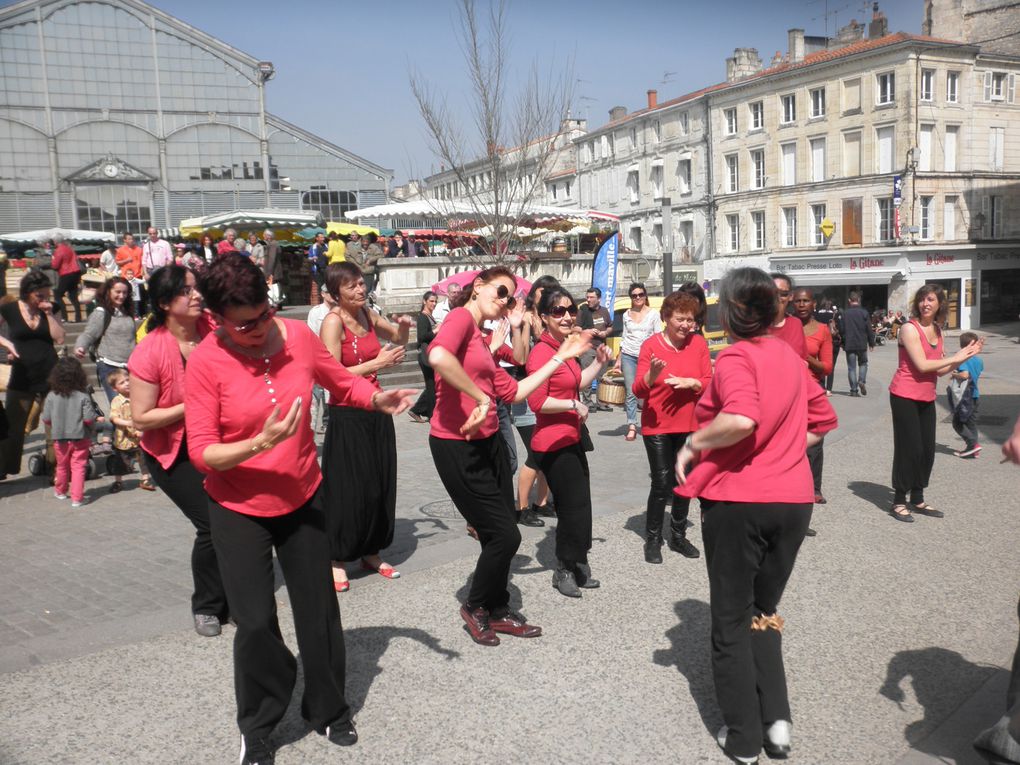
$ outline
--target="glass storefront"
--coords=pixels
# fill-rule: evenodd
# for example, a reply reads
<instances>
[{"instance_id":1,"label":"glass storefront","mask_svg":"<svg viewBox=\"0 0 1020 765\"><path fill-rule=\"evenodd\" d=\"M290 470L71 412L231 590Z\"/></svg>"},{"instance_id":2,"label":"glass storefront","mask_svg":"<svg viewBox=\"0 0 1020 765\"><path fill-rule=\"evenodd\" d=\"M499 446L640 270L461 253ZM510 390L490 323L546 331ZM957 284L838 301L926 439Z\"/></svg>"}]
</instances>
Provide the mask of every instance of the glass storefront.
<instances>
[{"instance_id":1,"label":"glass storefront","mask_svg":"<svg viewBox=\"0 0 1020 765\"><path fill-rule=\"evenodd\" d=\"M981 295L980 304L981 324L1015 321L1020 317L1020 269L1004 269L1002 270L982 270L980 275Z\"/></svg>"},{"instance_id":2,"label":"glass storefront","mask_svg":"<svg viewBox=\"0 0 1020 765\"><path fill-rule=\"evenodd\" d=\"M87 230L115 232L119 235L125 232L130 232L138 235L146 230L152 223L150 187L141 185L112 184L104 185L76 186L75 191L76 227Z\"/></svg>"}]
</instances>

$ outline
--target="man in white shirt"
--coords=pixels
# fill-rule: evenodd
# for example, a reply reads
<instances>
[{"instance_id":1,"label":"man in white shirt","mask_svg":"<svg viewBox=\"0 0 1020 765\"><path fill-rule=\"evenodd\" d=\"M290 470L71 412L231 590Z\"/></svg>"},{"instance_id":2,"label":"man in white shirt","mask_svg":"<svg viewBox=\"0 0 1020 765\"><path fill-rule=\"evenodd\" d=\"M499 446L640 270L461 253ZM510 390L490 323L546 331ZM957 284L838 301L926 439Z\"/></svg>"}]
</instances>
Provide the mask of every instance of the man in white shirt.
<instances>
[{"instance_id":1,"label":"man in white shirt","mask_svg":"<svg viewBox=\"0 0 1020 765\"><path fill-rule=\"evenodd\" d=\"M448 285L447 297L437 305L433 312L433 318L438 326L450 311L451 307L450 302L460 294L462 290L461 284L452 283Z\"/></svg>"},{"instance_id":2,"label":"man in white shirt","mask_svg":"<svg viewBox=\"0 0 1020 765\"><path fill-rule=\"evenodd\" d=\"M317 384L313 386L312 399L310 410L313 432L324 433L326 424L328 397L328 393ZM306 319L307 325L318 337L325 317L336 303L328 291L324 289L321 293L324 301L310 310Z\"/></svg>"},{"instance_id":3,"label":"man in white shirt","mask_svg":"<svg viewBox=\"0 0 1020 765\"><path fill-rule=\"evenodd\" d=\"M153 227L148 227L148 238L142 248L142 266L143 272L142 277L147 281L152 273L159 268L174 263L174 253L169 243L159 237L157 229Z\"/></svg>"}]
</instances>

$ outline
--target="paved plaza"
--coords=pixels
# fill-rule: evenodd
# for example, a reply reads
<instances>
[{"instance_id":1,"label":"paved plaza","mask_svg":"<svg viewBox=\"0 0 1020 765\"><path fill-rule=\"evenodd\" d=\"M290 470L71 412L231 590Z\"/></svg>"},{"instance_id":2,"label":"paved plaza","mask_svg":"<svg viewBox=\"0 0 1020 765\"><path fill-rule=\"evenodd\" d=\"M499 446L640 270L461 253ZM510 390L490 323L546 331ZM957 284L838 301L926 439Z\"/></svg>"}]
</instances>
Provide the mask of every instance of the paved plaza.
<instances>
[{"instance_id":1,"label":"paved plaza","mask_svg":"<svg viewBox=\"0 0 1020 765\"><path fill-rule=\"evenodd\" d=\"M661 567L643 563L641 534L648 466L641 443L624 442L624 414L618 411L593 415L592 489L597 517L591 563L604 586L572 601L552 590L553 529L525 529L510 588L525 614L546 631L537 641L506 638L497 649L472 644L456 612L478 548L444 493L427 450L427 427L398 416L399 480L396 540L385 557L404 573L397 582L356 573L350 592L339 596L347 644L348 692L362 741L352 750L340 750L303 727L296 701L274 735L280 764L371 761L390 763L724 763L712 736L721 723L710 674L708 589L704 563L667 552ZM843 356L838 360L836 407L842 427L826 440L825 504L811 521L819 536L806 540L780 611L786 619L784 642L794 718L794 763L980 763L969 747L973 736L1001 715L1009 663L1017 638L1016 605L1020 571L1020 469L999 463L998 447L1020 410L1020 326L1008 325L986 343L981 409L983 456L966 462L951 456L960 443L941 408L936 463L928 497L947 517L899 524L887 515L892 448L887 386L896 362L893 345L873 352L867 398L848 398ZM194 635L189 612L191 526L163 495L133 490L107 495L108 477L88 482L89 504L79 512L54 499L44 479L23 475L0 485L0 764L236 762L230 626L215 640ZM285 587L278 592L284 636L296 651ZM690 538L701 548L697 512Z\"/></svg>"}]
</instances>

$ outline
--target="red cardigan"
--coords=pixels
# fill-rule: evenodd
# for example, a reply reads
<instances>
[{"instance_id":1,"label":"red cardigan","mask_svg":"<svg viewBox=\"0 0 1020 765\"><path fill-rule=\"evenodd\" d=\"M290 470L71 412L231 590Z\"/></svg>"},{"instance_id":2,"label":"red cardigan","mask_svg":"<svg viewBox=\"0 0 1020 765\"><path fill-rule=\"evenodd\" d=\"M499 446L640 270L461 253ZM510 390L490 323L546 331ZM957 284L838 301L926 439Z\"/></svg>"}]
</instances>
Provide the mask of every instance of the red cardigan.
<instances>
[{"instance_id":1,"label":"red cardigan","mask_svg":"<svg viewBox=\"0 0 1020 765\"><path fill-rule=\"evenodd\" d=\"M699 334L691 334L682 349L673 349L661 333L657 333L643 343L639 355L636 376L632 388L634 395L647 400L642 411L641 424L643 434L650 435L669 433L690 433L697 429L695 414L695 405L712 378L712 364L706 340ZM695 392L690 389L677 391L665 383L666 379L673 376L699 379L702 385L701 392ZM651 388L644 382L653 354L659 359L667 362L667 366L660 374Z\"/></svg>"}]
</instances>

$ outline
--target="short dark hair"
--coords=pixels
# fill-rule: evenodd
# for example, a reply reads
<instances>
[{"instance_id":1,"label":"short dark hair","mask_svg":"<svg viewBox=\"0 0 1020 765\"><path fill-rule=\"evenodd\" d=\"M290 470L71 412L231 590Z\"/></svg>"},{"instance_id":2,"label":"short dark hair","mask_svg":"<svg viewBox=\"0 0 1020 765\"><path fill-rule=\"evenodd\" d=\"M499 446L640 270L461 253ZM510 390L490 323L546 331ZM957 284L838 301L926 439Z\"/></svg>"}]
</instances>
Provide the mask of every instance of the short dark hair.
<instances>
[{"instance_id":1,"label":"short dark hair","mask_svg":"<svg viewBox=\"0 0 1020 765\"><path fill-rule=\"evenodd\" d=\"M125 314L133 317L135 314L134 304L132 298L132 289L130 284L125 278L118 276L110 278L105 282L96 290L95 299L97 305L103 307L106 312L112 316L114 309L111 298L111 294L113 286L120 284L124 285L127 290L128 297L125 301L121 309Z\"/></svg>"},{"instance_id":2,"label":"short dark hair","mask_svg":"<svg viewBox=\"0 0 1020 765\"><path fill-rule=\"evenodd\" d=\"M51 393L65 397L75 391L88 392L88 383L86 375L81 363L72 355L59 358L49 374L48 381Z\"/></svg>"},{"instance_id":3,"label":"short dark hair","mask_svg":"<svg viewBox=\"0 0 1020 765\"><path fill-rule=\"evenodd\" d=\"M771 276L760 269L748 267L741 267L729 271L721 282L719 294L719 311L722 324L729 334L739 341L764 335L768 332L775 319L779 307L776 288Z\"/></svg>"},{"instance_id":4,"label":"short dark hair","mask_svg":"<svg viewBox=\"0 0 1020 765\"><path fill-rule=\"evenodd\" d=\"M960 334L959 340L961 348L965 347L971 343L980 340L979 336L975 333L970 331L966 331Z\"/></svg>"},{"instance_id":5,"label":"short dark hair","mask_svg":"<svg viewBox=\"0 0 1020 765\"><path fill-rule=\"evenodd\" d=\"M230 253L216 259L202 274L200 290L209 308L214 312L222 316L228 307L253 307L263 305L268 300L268 287L261 269L249 258L238 253Z\"/></svg>"},{"instance_id":6,"label":"short dark hair","mask_svg":"<svg viewBox=\"0 0 1020 765\"><path fill-rule=\"evenodd\" d=\"M559 285L544 290L540 299L537 310L540 315L548 314L550 310L564 298L569 299L571 306L576 307L576 303L573 297L567 289Z\"/></svg>"},{"instance_id":7,"label":"short dark hair","mask_svg":"<svg viewBox=\"0 0 1020 765\"><path fill-rule=\"evenodd\" d=\"M475 279L487 284L499 277L504 277L509 279L516 284L516 276L505 266L497 265L479 272ZM451 308L462 307L471 299L474 291L472 281L472 285L467 286L456 296L450 302Z\"/></svg>"},{"instance_id":8,"label":"short dark hair","mask_svg":"<svg viewBox=\"0 0 1020 765\"><path fill-rule=\"evenodd\" d=\"M148 320L147 329L151 331L166 323L168 313L165 306L169 304L187 288L186 277L190 270L180 265L172 264L158 269L151 274L148 284L148 291L151 314Z\"/></svg>"},{"instance_id":9,"label":"short dark hair","mask_svg":"<svg viewBox=\"0 0 1020 765\"><path fill-rule=\"evenodd\" d=\"M647 289L643 283L639 282L632 282L628 289L628 297L636 288L646 292L647 296Z\"/></svg>"},{"instance_id":10,"label":"short dark hair","mask_svg":"<svg viewBox=\"0 0 1020 765\"><path fill-rule=\"evenodd\" d=\"M602 296L602 290L598 287L593 286L586 289L586 294L591 293L595 293L600 300Z\"/></svg>"},{"instance_id":11,"label":"short dark hair","mask_svg":"<svg viewBox=\"0 0 1020 765\"><path fill-rule=\"evenodd\" d=\"M848 295L848 302L855 303L861 303L861 293L856 290L851 290Z\"/></svg>"},{"instance_id":12,"label":"short dark hair","mask_svg":"<svg viewBox=\"0 0 1020 765\"><path fill-rule=\"evenodd\" d=\"M694 297L698 300L700 306L698 311L695 316L699 324L704 324L707 310L707 301L703 287L696 282L689 281L683 283L677 288L677 292L685 293Z\"/></svg>"},{"instance_id":13,"label":"short dark hair","mask_svg":"<svg viewBox=\"0 0 1020 765\"><path fill-rule=\"evenodd\" d=\"M911 303L911 317L916 319L920 317L919 307L921 300L926 296L930 294L934 294L938 300L939 306L933 321L937 324L943 324L947 318L949 306L944 288L937 284L927 283L917 290Z\"/></svg>"},{"instance_id":14,"label":"short dark hair","mask_svg":"<svg viewBox=\"0 0 1020 765\"><path fill-rule=\"evenodd\" d=\"M770 278L774 280L782 280L786 281L792 291L795 285L794 280L790 276L782 272L778 271L774 271L769 274Z\"/></svg>"},{"instance_id":15,"label":"short dark hair","mask_svg":"<svg viewBox=\"0 0 1020 765\"><path fill-rule=\"evenodd\" d=\"M559 280L552 276L547 274L539 277L533 282L525 301L525 308L528 310L537 309L535 296L539 289L545 290L550 288L559 286Z\"/></svg>"},{"instance_id":16,"label":"short dark hair","mask_svg":"<svg viewBox=\"0 0 1020 765\"><path fill-rule=\"evenodd\" d=\"M340 292L340 288L344 286L352 283L363 277L363 272L357 265L349 261L344 261L337 263L331 264L327 267L325 280L327 289L332 296L339 301Z\"/></svg>"},{"instance_id":17,"label":"short dark hair","mask_svg":"<svg viewBox=\"0 0 1020 765\"><path fill-rule=\"evenodd\" d=\"M437 298L437 294L431 290L427 290L429 291L424 292L422 296L422 308L428 300L432 298Z\"/></svg>"},{"instance_id":18,"label":"short dark hair","mask_svg":"<svg viewBox=\"0 0 1020 765\"><path fill-rule=\"evenodd\" d=\"M689 293L678 290L665 297L660 309L660 315L664 322L678 312L689 312L697 322L701 309L701 305L697 298Z\"/></svg>"},{"instance_id":19,"label":"short dark hair","mask_svg":"<svg viewBox=\"0 0 1020 765\"><path fill-rule=\"evenodd\" d=\"M42 289L52 289L52 285L47 275L40 269L33 268L26 273L22 278L19 284L19 298L25 302L32 293Z\"/></svg>"}]
</instances>

